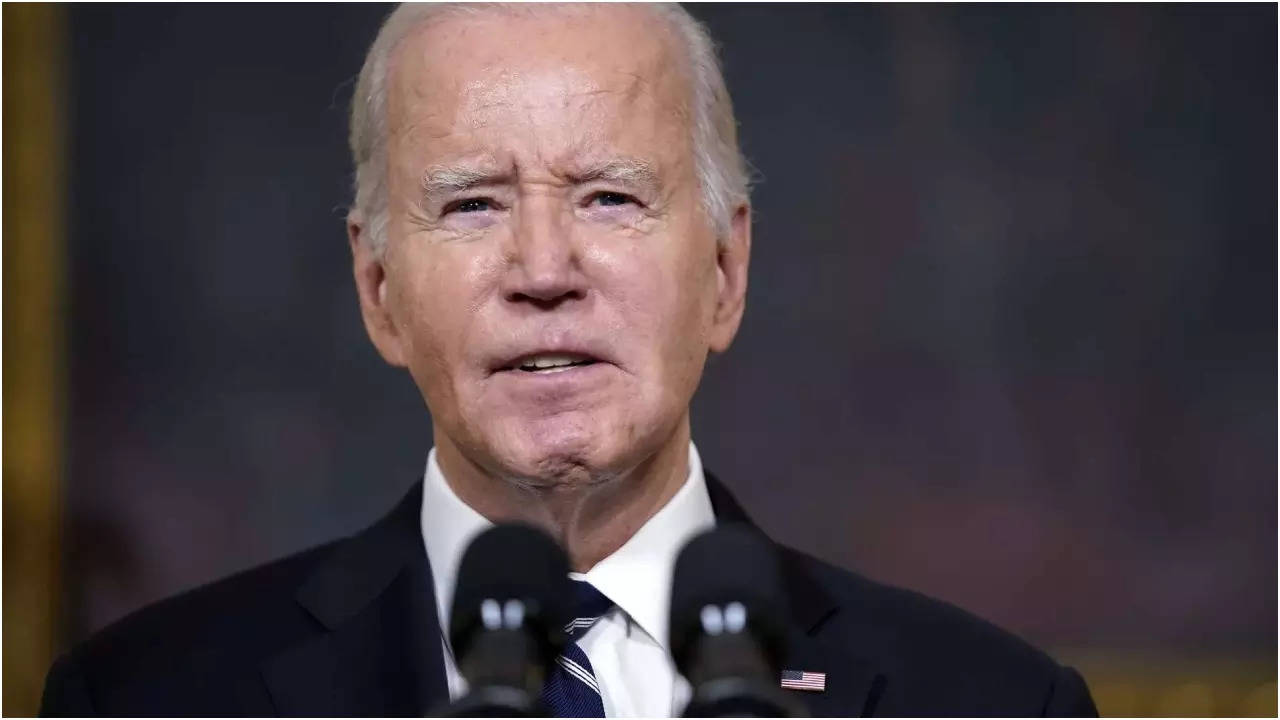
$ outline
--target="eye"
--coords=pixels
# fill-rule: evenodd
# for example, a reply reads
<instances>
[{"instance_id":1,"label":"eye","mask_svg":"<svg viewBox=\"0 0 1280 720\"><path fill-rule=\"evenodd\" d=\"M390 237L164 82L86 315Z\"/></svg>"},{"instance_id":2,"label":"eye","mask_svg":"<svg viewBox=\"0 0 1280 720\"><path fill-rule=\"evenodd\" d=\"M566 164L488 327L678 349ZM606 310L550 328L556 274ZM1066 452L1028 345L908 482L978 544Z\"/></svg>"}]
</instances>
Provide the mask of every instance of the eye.
<instances>
[{"instance_id":1,"label":"eye","mask_svg":"<svg viewBox=\"0 0 1280 720\"><path fill-rule=\"evenodd\" d=\"M489 199L483 198L468 198L452 202L444 208L443 214L447 214L452 212L467 213L471 213L482 212L486 210L494 209L493 203Z\"/></svg>"},{"instance_id":2,"label":"eye","mask_svg":"<svg viewBox=\"0 0 1280 720\"><path fill-rule=\"evenodd\" d=\"M627 204L639 204L636 200L630 196L615 192L605 191L594 194L590 200L604 206L619 206Z\"/></svg>"}]
</instances>

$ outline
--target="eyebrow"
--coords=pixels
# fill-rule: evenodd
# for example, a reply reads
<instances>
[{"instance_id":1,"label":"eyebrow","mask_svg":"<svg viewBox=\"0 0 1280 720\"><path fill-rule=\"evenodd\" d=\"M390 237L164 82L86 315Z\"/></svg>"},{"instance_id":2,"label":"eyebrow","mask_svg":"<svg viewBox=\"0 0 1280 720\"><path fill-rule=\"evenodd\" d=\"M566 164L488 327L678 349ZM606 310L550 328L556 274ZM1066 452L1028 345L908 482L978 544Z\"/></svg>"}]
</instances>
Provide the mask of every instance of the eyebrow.
<instances>
[{"instance_id":1,"label":"eyebrow","mask_svg":"<svg viewBox=\"0 0 1280 720\"><path fill-rule=\"evenodd\" d=\"M580 184L598 180L610 181L633 186L654 187L658 185L658 174L652 165L644 161L631 158L617 158L595 165L589 166L583 170L570 176L573 181Z\"/></svg>"},{"instance_id":2,"label":"eyebrow","mask_svg":"<svg viewBox=\"0 0 1280 720\"><path fill-rule=\"evenodd\" d=\"M422 188L425 198L429 199L444 194L464 191L482 185L496 184L511 181L512 175L508 172L497 172L460 166L433 166L423 173Z\"/></svg>"},{"instance_id":3,"label":"eyebrow","mask_svg":"<svg viewBox=\"0 0 1280 720\"><path fill-rule=\"evenodd\" d=\"M441 196L460 192L487 185L510 184L514 179L514 172L462 166L432 166L423 173L421 186L424 200L428 202ZM604 181L648 189L657 189L660 184L658 174L651 163L632 158L616 158L598 163L586 165L566 175L567 179L574 184L583 184L594 181Z\"/></svg>"}]
</instances>

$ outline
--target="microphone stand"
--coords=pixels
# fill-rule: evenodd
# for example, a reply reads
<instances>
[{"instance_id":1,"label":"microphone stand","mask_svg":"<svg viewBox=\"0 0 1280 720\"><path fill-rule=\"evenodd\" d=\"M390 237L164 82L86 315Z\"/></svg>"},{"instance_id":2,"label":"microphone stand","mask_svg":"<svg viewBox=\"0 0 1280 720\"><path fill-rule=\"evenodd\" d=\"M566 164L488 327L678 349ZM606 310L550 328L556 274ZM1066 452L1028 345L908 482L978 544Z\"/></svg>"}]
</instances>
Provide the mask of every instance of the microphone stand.
<instances>
[{"instance_id":1,"label":"microphone stand","mask_svg":"<svg viewBox=\"0 0 1280 720\"><path fill-rule=\"evenodd\" d=\"M808 712L795 699L780 688L776 674L769 674L769 665L762 656L758 644L750 635L744 633L703 637L691 654L689 681L695 690L683 713L682 717L804 717Z\"/></svg>"},{"instance_id":2,"label":"microphone stand","mask_svg":"<svg viewBox=\"0 0 1280 720\"><path fill-rule=\"evenodd\" d=\"M466 695L442 708L438 716L451 717L549 717L548 712L540 698L541 690L545 677L545 669L539 664L529 662L535 642L526 628L505 628L478 634L459 668L460 673L469 680L470 690Z\"/></svg>"}]
</instances>

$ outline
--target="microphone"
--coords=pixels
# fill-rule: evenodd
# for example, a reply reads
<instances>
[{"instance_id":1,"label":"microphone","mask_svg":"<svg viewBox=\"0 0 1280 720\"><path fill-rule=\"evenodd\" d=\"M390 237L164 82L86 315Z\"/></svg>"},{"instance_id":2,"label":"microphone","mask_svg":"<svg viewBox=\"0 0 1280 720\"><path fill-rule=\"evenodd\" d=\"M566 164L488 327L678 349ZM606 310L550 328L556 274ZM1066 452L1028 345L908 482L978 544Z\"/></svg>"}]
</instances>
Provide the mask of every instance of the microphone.
<instances>
[{"instance_id":1,"label":"microphone","mask_svg":"<svg viewBox=\"0 0 1280 720\"><path fill-rule=\"evenodd\" d=\"M675 565L670 616L670 646L677 669L689 680L694 691L683 717L793 717L806 715L805 709L780 689L781 666L785 651L787 605L777 556L772 544L750 528L729 525L717 527L693 538L681 551Z\"/></svg>"},{"instance_id":2,"label":"microphone","mask_svg":"<svg viewBox=\"0 0 1280 720\"><path fill-rule=\"evenodd\" d=\"M450 623L450 639L459 671L467 680L471 691L447 708L446 715L472 717L547 716L540 697L548 666L561 651L565 641L564 628L569 619L568 559L555 540L540 530L525 525L498 525L478 535L466 549L460 564Z\"/></svg>"}]
</instances>

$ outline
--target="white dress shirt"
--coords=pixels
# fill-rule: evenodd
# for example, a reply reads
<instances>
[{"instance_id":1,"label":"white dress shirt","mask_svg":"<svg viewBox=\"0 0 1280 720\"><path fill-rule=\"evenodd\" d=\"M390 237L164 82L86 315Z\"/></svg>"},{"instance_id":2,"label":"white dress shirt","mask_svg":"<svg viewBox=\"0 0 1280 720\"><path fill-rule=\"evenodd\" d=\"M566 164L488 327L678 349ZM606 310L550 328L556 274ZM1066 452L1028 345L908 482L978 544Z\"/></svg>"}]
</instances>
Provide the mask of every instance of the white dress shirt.
<instances>
[{"instance_id":1,"label":"white dress shirt","mask_svg":"<svg viewBox=\"0 0 1280 720\"><path fill-rule=\"evenodd\" d=\"M694 445L690 442L687 480L670 501L641 526L625 544L585 573L570 573L571 577L589 582L614 602L616 606L576 642L589 659L602 692L603 705L606 717L678 717L690 697L690 685L676 671L668 650L668 617L672 574L677 553L692 536L714 526L715 522L700 459ZM432 448L425 473L421 525L432 573L443 647L450 697L455 700L466 692L466 682L459 673L446 638L459 560L472 538L492 524L464 502L453 491L442 474Z\"/></svg>"}]
</instances>

